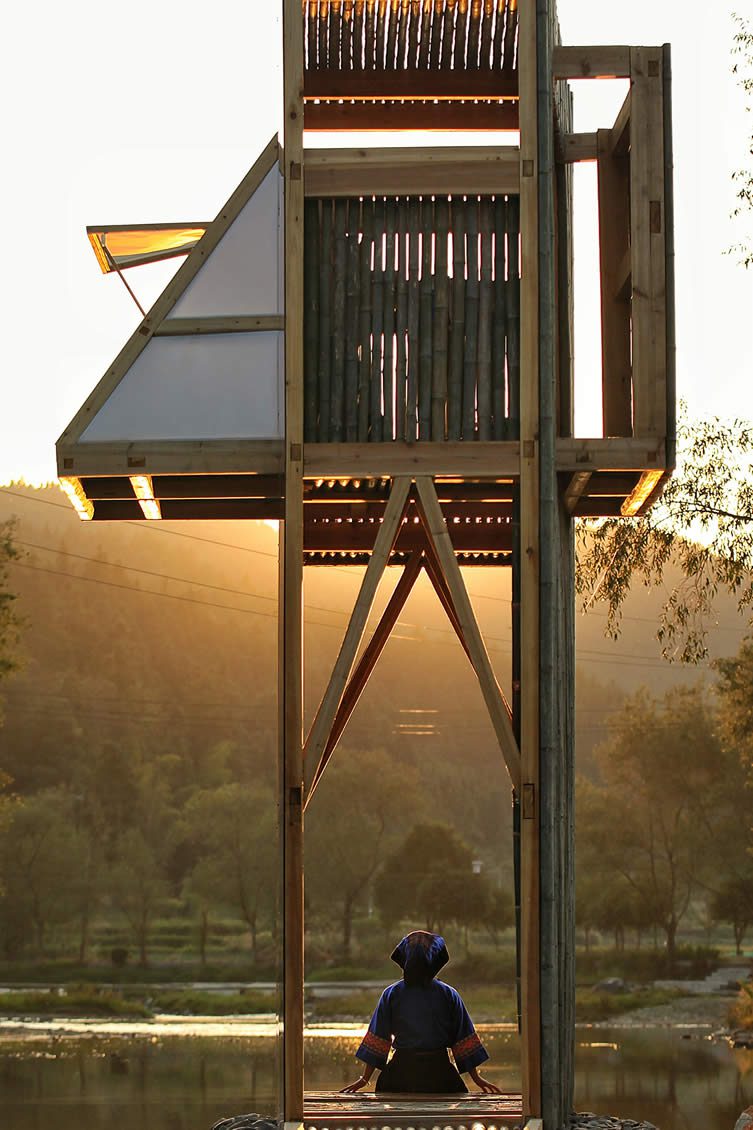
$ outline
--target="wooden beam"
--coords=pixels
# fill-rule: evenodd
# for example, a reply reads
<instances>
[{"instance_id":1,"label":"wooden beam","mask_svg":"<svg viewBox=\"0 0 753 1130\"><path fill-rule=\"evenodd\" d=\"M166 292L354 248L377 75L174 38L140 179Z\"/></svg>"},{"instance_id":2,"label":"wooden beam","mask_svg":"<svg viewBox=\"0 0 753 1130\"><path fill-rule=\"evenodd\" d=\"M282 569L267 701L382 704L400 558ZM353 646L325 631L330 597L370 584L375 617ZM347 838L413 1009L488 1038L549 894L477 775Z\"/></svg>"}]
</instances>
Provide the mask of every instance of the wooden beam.
<instances>
[{"instance_id":1,"label":"wooden beam","mask_svg":"<svg viewBox=\"0 0 753 1130\"><path fill-rule=\"evenodd\" d=\"M305 785L310 788L328 738L357 654L380 581L399 532L409 494L410 479L397 477L394 481L391 495L384 511L384 516L379 526L370 560L363 579L333 671L305 744L304 754Z\"/></svg>"},{"instance_id":2,"label":"wooden beam","mask_svg":"<svg viewBox=\"0 0 753 1130\"><path fill-rule=\"evenodd\" d=\"M555 46L552 53L552 74L555 79L567 79L626 78L630 77L630 47L618 45L600 46Z\"/></svg>"},{"instance_id":3,"label":"wooden beam","mask_svg":"<svg viewBox=\"0 0 753 1130\"><path fill-rule=\"evenodd\" d=\"M213 334L282 331L285 327L283 315L216 316L197 318L167 318L154 330L154 336L183 336Z\"/></svg>"},{"instance_id":4,"label":"wooden beam","mask_svg":"<svg viewBox=\"0 0 753 1130\"><path fill-rule=\"evenodd\" d=\"M512 131L518 128L518 108L516 102L440 102L436 101L418 102L322 102L307 103L305 125L309 131L352 131L415 130Z\"/></svg>"},{"instance_id":5,"label":"wooden beam","mask_svg":"<svg viewBox=\"0 0 753 1130\"><path fill-rule=\"evenodd\" d=\"M427 574L458 638L472 666L473 663L469 647L464 635L463 628L454 605L451 594L445 578L431 538L427 536L427 546L424 565Z\"/></svg>"},{"instance_id":6,"label":"wooden beam","mask_svg":"<svg viewBox=\"0 0 753 1130\"><path fill-rule=\"evenodd\" d=\"M495 677L460 569L432 480L420 475L416 480L418 499L425 528L433 542L468 646L481 688L513 786L517 788L520 783L520 755L512 728L509 709Z\"/></svg>"},{"instance_id":7,"label":"wooden beam","mask_svg":"<svg viewBox=\"0 0 753 1130\"><path fill-rule=\"evenodd\" d=\"M592 477L592 472L588 471L580 471L573 474L564 492L564 504L569 513L572 514L586 490Z\"/></svg>"},{"instance_id":8,"label":"wooden beam","mask_svg":"<svg viewBox=\"0 0 753 1130\"><path fill-rule=\"evenodd\" d=\"M637 437L629 438L560 438L557 442L557 470L563 472L585 470L616 470L621 471L634 470L638 471L666 467L665 444L661 441Z\"/></svg>"},{"instance_id":9,"label":"wooden beam","mask_svg":"<svg viewBox=\"0 0 753 1130\"><path fill-rule=\"evenodd\" d=\"M383 477L420 474L431 475L455 475L487 477L517 476L519 469L519 447L517 441L493 442L475 442L469 441L409 443L400 440L381 443L339 443L306 444L304 450L305 475L310 478Z\"/></svg>"},{"instance_id":10,"label":"wooden beam","mask_svg":"<svg viewBox=\"0 0 753 1130\"><path fill-rule=\"evenodd\" d=\"M622 292L625 280L620 277L624 262L630 263L628 242L629 232L629 164L627 159L612 155L611 130L598 130L598 195L601 307L602 383L603 427L605 436L630 436L632 432L632 381L630 325L630 304L618 297Z\"/></svg>"},{"instance_id":11,"label":"wooden beam","mask_svg":"<svg viewBox=\"0 0 753 1130\"><path fill-rule=\"evenodd\" d=\"M239 473L280 474L284 468L284 444L282 440L238 440L234 440L109 442L60 444L57 449L58 474L63 475L127 475L136 473L153 474L214 474Z\"/></svg>"},{"instance_id":12,"label":"wooden beam","mask_svg":"<svg viewBox=\"0 0 753 1130\"><path fill-rule=\"evenodd\" d=\"M561 136L557 158L562 163L573 163L596 160L598 155L597 146L597 132L589 133L568 133Z\"/></svg>"},{"instance_id":13,"label":"wooden beam","mask_svg":"<svg viewBox=\"0 0 753 1130\"><path fill-rule=\"evenodd\" d=\"M489 100L516 99L518 91L517 75L495 70L419 70L414 68L391 71L346 71L338 69L308 70L305 76L304 95L307 113L311 100L380 101L403 100L407 101L452 100Z\"/></svg>"},{"instance_id":14,"label":"wooden beam","mask_svg":"<svg viewBox=\"0 0 753 1130\"><path fill-rule=\"evenodd\" d=\"M304 295L303 290L303 233L304 209L303 152L303 35L300 0L283 0L284 193L285 313L285 522L281 525L279 666L281 694L279 727L283 866L283 1121L302 1124L304 1114L303 1041L304 1015L303 735L303 344Z\"/></svg>"},{"instance_id":15,"label":"wooden beam","mask_svg":"<svg viewBox=\"0 0 753 1130\"><path fill-rule=\"evenodd\" d=\"M611 151L614 156L625 156L629 150L630 139L631 109L632 105L631 92L629 89L611 129Z\"/></svg>"},{"instance_id":16,"label":"wooden beam","mask_svg":"<svg viewBox=\"0 0 753 1130\"><path fill-rule=\"evenodd\" d=\"M540 918L539 773L539 683L540 649L539 612L539 473L538 456L539 408L539 315L538 106L536 4L528 2L520 7L518 57L520 100L521 187L520 201L522 262L521 294L520 467L520 750L521 774L518 792L521 804L521 993L522 1009L521 1056L523 1106L525 1115L540 1116L542 1112Z\"/></svg>"},{"instance_id":17,"label":"wooden beam","mask_svg":"<svg viewBox=\"0 0 753 1130\"><path fill-rule=\"evenodd\" d=\"M519 149L515 146L485 148L465 146L421 149L416 156L416 149L311 149L305 151L307 196L316 197L380 195L451 194L457 192L468 194L518 193L519 189Z\"/></svg>"},{"instance_id":18,"label":"wooden beam","mask_svg":"<svg viewBox=\"0 0 753 1130\"><path fill-rule=\"evenodd\" d=\"M630 213L632 285L632 321L633 417L635 435L665 437L667 429L666 377L667 373L666 321L665 174L664 166L663 55L661 48L633 48L631 54L632 83L631 88Z\"/></svg>"},{"instance_id":19,"label":"wooden beam","mask_svg":"<svg viewBox=\"0 0 753 1130\"><path fill-rule=\"evenodd\" d=\"M422 550L411 555L374 632L346 687L313 777L306 799L308 805L362 693L420 573L423 562Z\"/></svg>"}]
</instances>

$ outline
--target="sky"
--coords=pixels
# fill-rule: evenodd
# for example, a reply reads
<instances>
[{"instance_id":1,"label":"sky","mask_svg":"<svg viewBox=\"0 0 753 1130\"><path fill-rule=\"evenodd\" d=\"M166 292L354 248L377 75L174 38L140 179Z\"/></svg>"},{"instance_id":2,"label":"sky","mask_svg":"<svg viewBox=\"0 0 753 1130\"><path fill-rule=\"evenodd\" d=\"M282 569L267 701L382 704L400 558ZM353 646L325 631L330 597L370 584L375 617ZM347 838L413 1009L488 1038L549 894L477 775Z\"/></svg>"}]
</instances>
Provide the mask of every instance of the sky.
<instances>
[{"instance_id":1,"label":"sky","mask_svg":"<svg viewBox=\"0 0 753 1130\"><path fill-rule=\"evenodd\" d=\"M217 0L213 3L132 0L128 5L72 0L66 5L46 0L8 8L0 92L4 108L2 197L3 239L0 428L0 480L46 481L55 476L54 443L141 319L118 278L102 276L86 238L85 224L211 220L280 125L281 80L279 4L272 0ZM751 115L745 115L743 93L731 71L732 7L693 0L635 0L629 5L583 0L559 0L563 43L673 44L678 387L692 414L753 417L753 270L745 271L725 250L746 236L746 224L730 217L734 204L733 171L750 161ZM597 435L600 426L598 316L594 166L579 169L576 184L576 432ZM624 96L624 83L574 83L577 131L611 126ZM173 263L130 271L130 280L145 307L156 298L176 267ZM732 0L738 13L753 21L753 0Z\"/></svg>"}]
</instances>

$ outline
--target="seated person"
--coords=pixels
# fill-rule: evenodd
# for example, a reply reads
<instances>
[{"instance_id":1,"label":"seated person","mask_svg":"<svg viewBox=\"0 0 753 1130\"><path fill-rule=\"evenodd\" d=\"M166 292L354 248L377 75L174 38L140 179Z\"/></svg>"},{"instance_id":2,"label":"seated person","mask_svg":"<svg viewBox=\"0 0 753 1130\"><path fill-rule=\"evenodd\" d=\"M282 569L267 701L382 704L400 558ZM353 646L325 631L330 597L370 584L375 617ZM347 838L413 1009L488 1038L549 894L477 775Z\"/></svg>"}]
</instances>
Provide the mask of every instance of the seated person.
<instances>
[{"instance_id":1,"label":"seated person","mask_svg":"<svg viewBox=\"0 0 753 1130\"><path fill-rule=\"evenodd\" d=\"M366 1066L360 1078L342 1090L352 1094L367 1085L375 1068L381 1070L375 1088L376 1092L449 1094L468 1093L460 1073L467 1073L484 1093L501 1094L497 1086L481 1078L476 1068L489 1057L478 1036L460 995L454 988L434 977L450 959L443 938L425 931L413 931L398 944L390 957L403 969L403 979L387 987L382 994L367 1031L356 1055ZM448 1049L452 1051L456 1066L449 1060ZM390 1047L395 1048L388 1063Z\"/></svg>"}]
</instances>

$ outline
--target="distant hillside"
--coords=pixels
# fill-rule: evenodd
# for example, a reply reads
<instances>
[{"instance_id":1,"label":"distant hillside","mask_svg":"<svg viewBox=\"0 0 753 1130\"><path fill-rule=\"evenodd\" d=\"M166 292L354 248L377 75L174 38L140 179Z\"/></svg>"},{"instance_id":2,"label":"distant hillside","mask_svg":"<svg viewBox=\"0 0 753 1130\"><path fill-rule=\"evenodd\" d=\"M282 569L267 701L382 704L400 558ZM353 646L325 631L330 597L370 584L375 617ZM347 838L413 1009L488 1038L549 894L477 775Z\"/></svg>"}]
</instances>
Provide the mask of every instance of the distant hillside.
<instances>
[{"instance_id":1,"label":"distant hillside","mask_svg":"<svg viewBox=\"0 0 753 1130\"><path fill-rule=\"evenodd\" d=\"M24 790L58 781L70 743L166 744L189 765L198 748L222 742L233 742L246 769L273 775L275 730L277 534L263 522L81 524L56 486L38 489L16 484L0 489L0 520L15 515L22 560L11 568L11 583L27 622L23 643L25 668L2 687L6 721L0 732L0 764ZM424 579L411 598L346 734L346 746L386 747L421 765L429 756L434 774L489 774L500 762L476 680L433 592ZM605 640L603 614L577 617L578 747L586 762L592 746L604 735L604 720L626 695L645 685L655 693L708 676L708 666L691 670L663 662L654 636L661 595L639 591L628 602L619 641ZM358 585L361 569L310 568L306 573L306 704L309 721L328 677ZM468 571L468 581L500 681L510 691L510 593L508 572L481 568ZM723 600L711 641L713 655L733 654L746 629L731 600ZM447 815L472 821L474 799L449 798ZM489 803L507 805L507 788L501 773ZM426 721L430 736L410 735L405 726Z\"/></svg>"}]
</instances>

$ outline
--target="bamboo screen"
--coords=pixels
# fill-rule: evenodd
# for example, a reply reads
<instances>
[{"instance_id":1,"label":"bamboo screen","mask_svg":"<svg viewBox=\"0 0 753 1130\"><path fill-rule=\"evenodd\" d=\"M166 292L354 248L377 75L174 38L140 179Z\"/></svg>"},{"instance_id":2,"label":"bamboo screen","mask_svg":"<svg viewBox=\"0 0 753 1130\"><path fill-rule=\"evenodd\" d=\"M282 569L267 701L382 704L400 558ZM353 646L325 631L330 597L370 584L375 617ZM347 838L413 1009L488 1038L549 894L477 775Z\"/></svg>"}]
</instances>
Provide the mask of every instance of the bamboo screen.
<instances>
[{"instance_id":1,"label":"bamboo screen","mask_svg":"<svg viewBox=\"0 0 753 1130\"><path fill-rule=\"evenodd\" d=\"M324 70L492 70L510 72L514 69L518 19L517 0L351 0L302 0L304 17L305 63L307 71Z\"/></svg>"},{"instance_id":2,"label":"bamboo screen","mask_svg":"<svg viewBox=\"0 0 753 1130\"><path fill-rule=\"evenodd\" d=\"M516 197L315 199L305 202L305 441L310 442L501 440L517 438L520 359L520 221L518 196Z\"/></svg>"}]
</instances>

